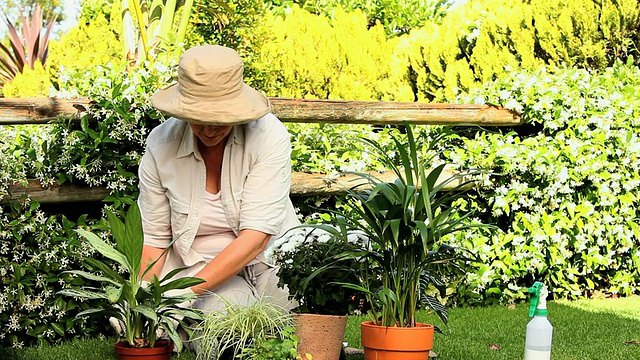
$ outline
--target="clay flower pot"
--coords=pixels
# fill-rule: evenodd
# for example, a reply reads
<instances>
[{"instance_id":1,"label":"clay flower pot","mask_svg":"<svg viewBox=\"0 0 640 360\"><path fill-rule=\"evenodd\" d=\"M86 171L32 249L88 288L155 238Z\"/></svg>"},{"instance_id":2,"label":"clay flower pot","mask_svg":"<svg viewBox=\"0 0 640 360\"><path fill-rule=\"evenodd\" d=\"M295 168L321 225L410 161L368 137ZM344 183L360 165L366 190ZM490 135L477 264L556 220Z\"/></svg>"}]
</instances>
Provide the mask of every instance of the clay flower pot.
<instances>
[{"instance_id":1,"label":"clay flower pot","mask_svg":"<svg viewBox=\"0 0 640 360\"><path fill-rule=\"evenodd\" d=\"M310 354L314 360L335 360L339 359L343 344L344 337L348 316L308 314L295 314L294 316L296 329L294 333L300 340L298 351L304 360L306 353Z\"/></svg>"},{"instance_id":2,"label":"clay flower pot","mask_svg":"<svg viewBox=\"0 0 640 360\"><path fill-rule=\"evenodd\" d=\"M123 341L115 344L114 347L118 360L170 360L173 352L174 346L173 342L165 340L158 340L155 347L151 348L136 348L128 347L127 343Z\"/></svg>"},{"instance_id":3,"label":"clay flower pot","mask_svg":"<svg viewBox=\"0 0 640 360\"><path fill-rule=\"evenodd\" d=\"M387 327L374 325L371 321L361 323L361 343L364 349L365 360L429 360L429 353L433 346L434 329L433 325L417 323L415 327Z\"/></svg>"}]
</instances>

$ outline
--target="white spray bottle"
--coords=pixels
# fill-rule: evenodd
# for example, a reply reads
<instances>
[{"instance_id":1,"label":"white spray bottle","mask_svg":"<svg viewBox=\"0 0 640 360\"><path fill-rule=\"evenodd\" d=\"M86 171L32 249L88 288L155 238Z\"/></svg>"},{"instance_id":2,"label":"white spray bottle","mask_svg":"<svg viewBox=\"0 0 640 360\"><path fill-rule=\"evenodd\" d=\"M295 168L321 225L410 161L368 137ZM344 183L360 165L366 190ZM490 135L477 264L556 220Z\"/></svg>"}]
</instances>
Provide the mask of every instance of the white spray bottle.
<instances>
[{"instance_id":1,"label":"white spray bottle","mask_svg":"<svg viewBox=\"0 0 640 360\"><path fill-rule=\"evenodd\" d=\"M551 354L553 327L547 318L548 311L546 305L546 298L548 294L547 286L540 282L535 282L533 286L527 291L532 295L529 312L529 317L533 317L526 327L525 349L524 360L550 360Z\"/></svg>"}]
</instances>

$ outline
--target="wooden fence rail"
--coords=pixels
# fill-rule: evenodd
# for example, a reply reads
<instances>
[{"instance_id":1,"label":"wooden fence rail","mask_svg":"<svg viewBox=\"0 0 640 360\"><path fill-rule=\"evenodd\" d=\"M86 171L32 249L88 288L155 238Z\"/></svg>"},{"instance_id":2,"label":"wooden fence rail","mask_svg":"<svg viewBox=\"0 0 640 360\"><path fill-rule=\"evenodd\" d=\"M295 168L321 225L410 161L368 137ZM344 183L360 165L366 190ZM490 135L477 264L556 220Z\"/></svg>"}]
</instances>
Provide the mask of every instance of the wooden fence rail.
<instances>
[{"instance_id":1,"label":"wooden fence rail","mask_svg":"<svg viewBox=\"0 0 640 360\"><path fill-rule=\"evenodd\" d=\"M284 122L364 124L376 125L409 123L422 125L477 126L516 126L524 123L520 115L505 109L484 105L439 104L390 102L314 100L270 98L273 113ZM0 125L45 124L60 118L79 120L91 105L91 99L24 98L20 99L0 98ZM9 189L10 195L4 197L3 201L20 200L25 192L34 200L44 203L61 203L81 201L100 201L110 193L106 188L82 186L71 184L56 185L43 189L38 181L31 180L26 188L21 185L11 185ZM345 189L354 185L353 177L347 176L329 180L324 174L294 173L292 177L291 195L323 195L344 193ZM383 180L393 178L393 173L375 174ZM445 173L442 177L447 178L452 173Z\"/></svg>"}]
</instances>

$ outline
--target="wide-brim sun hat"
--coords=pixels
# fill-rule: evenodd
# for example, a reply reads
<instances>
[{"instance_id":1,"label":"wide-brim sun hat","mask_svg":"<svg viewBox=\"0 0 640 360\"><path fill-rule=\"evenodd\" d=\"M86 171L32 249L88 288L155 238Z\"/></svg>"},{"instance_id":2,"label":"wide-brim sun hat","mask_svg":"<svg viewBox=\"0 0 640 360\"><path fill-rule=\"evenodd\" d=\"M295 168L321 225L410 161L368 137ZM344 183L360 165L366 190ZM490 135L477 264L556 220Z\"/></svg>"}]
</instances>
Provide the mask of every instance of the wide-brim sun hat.
<instances>
[{"instance_id":1,"label":"wide-brim sun hat","mask_svg":"<svg viewBox=\"0 0 640 360\"><path fill-rule=\"evenodd\" d=\"M181 57L179 62L177 83L161 90L154 94L151 98L152 105L161 112L189 123L205 125L233 125L247 123L260 118L271 111L269 100L263 94L247 85L243 80L244 63L236 51L229 48L217 45L206 45L189 48Z\"/></svg>"}]
</instances>

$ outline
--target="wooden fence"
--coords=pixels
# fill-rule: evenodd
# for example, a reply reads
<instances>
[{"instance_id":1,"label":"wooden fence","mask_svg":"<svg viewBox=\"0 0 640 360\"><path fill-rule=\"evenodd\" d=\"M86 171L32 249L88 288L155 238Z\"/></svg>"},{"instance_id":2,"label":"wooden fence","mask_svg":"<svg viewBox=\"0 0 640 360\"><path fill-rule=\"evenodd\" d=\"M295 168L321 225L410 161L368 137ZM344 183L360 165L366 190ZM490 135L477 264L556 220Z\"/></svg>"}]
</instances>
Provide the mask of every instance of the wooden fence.
<instances>
[{"instance_id":1,"label":"wooden fence","mask_svg":"<svg viewBox=\"0 0 640 360\"><path fill-rule=\"evenodd\" d=\"M273 113L284 122L320 123L373 124L383 125L407 123L425 125L472 126L515 126L524 124L520 115L505 109L484 105L438 104L390 102L313 100L270 98ZM90 99L80 99L68 100L52 98L34 98L12 99L0 98L0 125L37 124L46 124L53 120L61 119L79 120L91 105ZM106 188L82 186L72 184L54 185L44 189L37 180L31 180L26 188L21 185L10 185L9 189L10 195L4 197L3 201L12 201L21 199L23 194L28 194L31 199L44 203L61 203L83 201L101 201L110 193ZM294 173L292 177L291 195L326 195L343 193L344 189L353 185L353 177L345 176L335 179L328 179L324 174ZM393 180L393 174L389 172L375 175L384 180ZM443 174L446 178L451 174Z\"/></svg>"}]
</instances>

